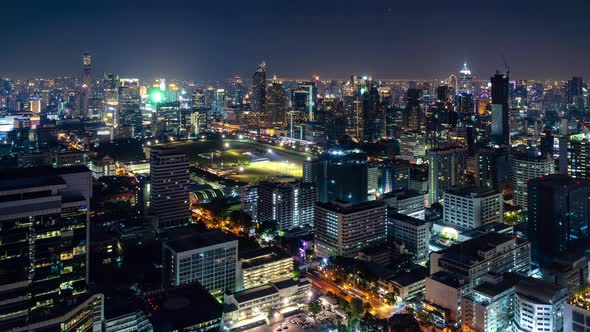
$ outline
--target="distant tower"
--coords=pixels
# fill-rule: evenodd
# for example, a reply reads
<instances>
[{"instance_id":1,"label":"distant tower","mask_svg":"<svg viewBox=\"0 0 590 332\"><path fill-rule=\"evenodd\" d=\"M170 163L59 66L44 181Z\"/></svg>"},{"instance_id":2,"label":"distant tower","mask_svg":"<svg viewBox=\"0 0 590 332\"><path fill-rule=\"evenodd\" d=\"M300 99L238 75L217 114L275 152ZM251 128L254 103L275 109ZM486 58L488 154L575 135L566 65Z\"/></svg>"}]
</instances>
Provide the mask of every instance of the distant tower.
<instances>
[{"instance_id":1,"label":"distant tower","mask_svg":"<svg viewBox=\"0 0 590 332\"><path fill-rule=\"evenodd\" d=\"M492 138L492 143L496 145L509 145L509 77L507 71L505 75L497 71L495 75L490 79L492 87L491 86L492 118L492 128L491 132Z\"/></svg>"},{"instance_id":2,"label":"distant tower","mask_svg":"<svg viewBox=\"0 0 590 332\"><path fill-rule=\"evenodd\" d=\"M464 65L460 72L460 76L459 89L458 93L469 94L473 94L473 90L474 90L473 86L472 75L470 70L467 66L467 62L464 62Z\"/></svg>"},{"instance_id":3,"label":"distant tower","mask_svg":"<svg viewBox=\"0 0 590 332\"><path fill-rule=\"evenodd\" d=\"M82 91L81 116L88 116L89 100L89 96L91 92L92 88L91 69L91 57L88 51L85 51L82 58L83 66Z\"/></svg>"},{"instance_id":4,"label":"distant tower","mask_svg":"<svg viewBox=\"0 0 590 332\"><path fill-rule=\"evenodd\" d=\"M252 111L262 114L265 112L266 86L266 65L263 61L258 67L252 78L252 96L251 100L252 106Z\"/></svg>"}]
</instances>

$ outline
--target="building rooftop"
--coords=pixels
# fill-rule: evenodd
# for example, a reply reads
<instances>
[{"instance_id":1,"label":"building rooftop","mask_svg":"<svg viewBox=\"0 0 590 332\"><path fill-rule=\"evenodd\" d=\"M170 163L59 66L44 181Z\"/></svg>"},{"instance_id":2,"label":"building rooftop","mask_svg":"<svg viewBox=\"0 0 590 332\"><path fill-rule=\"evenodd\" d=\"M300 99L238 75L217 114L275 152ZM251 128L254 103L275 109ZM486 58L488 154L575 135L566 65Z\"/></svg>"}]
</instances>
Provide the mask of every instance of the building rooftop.
<instances>
[{"instance_id":1,"label":"building rooftop","mask_svg":"<svg viewBox=\"0 0 590 332\"><path fill-rule=\"evenodd\" d=\"M395 197L399 200L423 196L425 195L415 190L405 189L398 189L385 194L381 195L381 199L385 199Z\"/></svg>"},{"instance_id":2,"label":"building rooftop","mask_svg":"<svg viewBox=\"0 0 590 332\"><path fill-rule=\"evenodd\" d=\"M572 293L572 294L568 302L571 305L585 310L590 311L590 285L581 288Z\"/></svg>"},{"instance_id":3,"label":"building rooftop","mask_svg":"<svg viewBox=\"0 0 590 332\"><path fill-rule=\"evenodd\" d=\"M506 234L513 234L514 226L501 223L492 223L486 224L474 229L467 230L461 233L461 235L467 238L471 239L482 236L491 232L501 233Z\"/></svg>"},{"instance_id":4,"label":"building rooftop","mask_svg":"<svg viewBox=\"0 0 590 332\"><path fill-rule=\"evenodd\" d=\"M438 282L453 288L457 289L463 287L465 284L465 280L458 275L450 272L443 271L439 271L427 277Z\"/></svg>"},{"instance_id":5,"label":"building rooftop","mask_svg":"<svg viewBox=\"0 0 590 332\"><path fill-rule=\"evenodd\" d=\"M511 234L505 234L492 232L483 235L479 237L468 240L467 241L455 244L440 252L442 255L441 259L450 260L469 266L482 260L481 253L493 250L498 246L514 239L518 243L524 242L524 240L515 237Z\"/></svg>"},{"instance_id":6,"label":"building rooftop","mask_svg":"<svg viewBox=\"0 0 590 332\"><path fill-rule=\"evenodd\" d=\"M397 283L403 287L411 285L418 282L422 281L430 275L429 269L425 267L419 265L415 265L411 268L406 270L402 270L397 273L389 278L387 279Z\"/></svg>"},{"instance_id":7,"label":"building rooftop","mask_svg":"<svg viewBox=\"0 0 590 332\"><path fill-rule=\"evenodd\" d=\"M176 252L181 252L193 250L228 242L237 241L235 237L221 231L215 230L209 232L192 234L165 242L165 245L171 249Z\"/></svg>"},{"instance_id":8,"label":"building rooftop","mask_svg":"<svg viewBox=\"0 0 590 332\"><path fill-rule=\"evenodd\" d=\"M354 204L348 202L342 201L334 201L325 203L321 202L316 203L316 206L335 212L345 214L350 214L358 212L375 208L386 207L385 203L381 201L371 201Z\"/></svg>"},{"instance_id":9,"label":"building rooftop","mask_svg":"<svg viewBox=\"0 0 590 332\"><path fill-rule=\"evenodd\" d=\"M427 221L412 217L408 215L398 213L394 212L389 214L389 217L393 219L394 220L400 221L415 226L421 226L429 223L429 221Z\"/></svg>"},{"instance_id":10,"label":"building rooftop","mask_svg":"<svg viewBox=\"0 0 590 332\"><path fill-rule=\"evenodd\" d=\"M556 298L558 299L567 296L567 289L540 279L528 277L519 282L515 287L515 293L538 303L549 304L554 303Z\"/></svg>"},{"instance_id":11,"label":"building rooftop","mask_svg":"<svg viewBox=\"0 0 590 332\"><path fill-rule=\"evenodd\" d=\"M482 283L475 287L474 287L472 291L486 296L492 298L514 287L523 277L516 274L510 273L498 274L494 273L490 273L482 276Z\"/></svg>"},{"instance_id":12,"label":"building rooftop","mask_svg":"<svg viewBox=\"0 0 590 332\"><path fill-rule=\"evenodd\" d=\"M483 198L495 195L499 195L501 193L492 189L488 189L473 187L469 187L467 188L451 188L446 191L446 193L457 196L468 198Z\"/></svg>"},{"instance_id":13,"label":"building rooftop","mask_svg":"<svg viewBox=\"0 0 590 332\"><path fill-rule=\"evenodd\" d=\"M147 305L152 315L152 323L155 331L180 331L200 323L209 322L217 319L221 319L223 307L212 295L199 284L192 284L192 285L169 289L150 292L146 293L146 299Z\"/></svg>"},{"instance_id":14,"label":"building rooftop","mask_svg":"<svg viewBox=\"0 0 590 332\"><path fill-rule=\"evenodd\" d=\"M239 257L242 261L242 268L249 268L266 264L276 261L292 258L286 252L278 248L274 247L265 247L243 252L239 252Z\"/></svg>"},{"instance_id":15,"label":"building rooftop","mask_svg":"<svg viewBox=\"0 0 590 332\"><path fill-rule=\"evenodd\" d=\"M269 296L274 294L278 295L278 291L273 284L267 284L245 290L238 292L233 295L235 299L238 303L242 303L250 301L256 299Z\"/></svg>"}]
</instances>

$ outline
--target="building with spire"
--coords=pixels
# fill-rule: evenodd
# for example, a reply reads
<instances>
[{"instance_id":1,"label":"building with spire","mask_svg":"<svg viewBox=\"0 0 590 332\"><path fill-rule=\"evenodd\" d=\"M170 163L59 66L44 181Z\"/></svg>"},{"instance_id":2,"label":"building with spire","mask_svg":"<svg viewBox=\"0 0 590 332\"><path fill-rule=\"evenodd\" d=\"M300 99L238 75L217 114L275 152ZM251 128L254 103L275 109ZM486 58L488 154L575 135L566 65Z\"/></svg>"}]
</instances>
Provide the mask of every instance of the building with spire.
<instances>
[{"instance_id":1,"label":"building with spire","mask_svg":"<svg viewBox=\"0 0 590 332\"><path fill-rule=\"evenodd\" d=\"M266 90L266 65L263 61L258 67L252 78L252 85L251 108L256 113L262 114L265 112Z\"/></svg>"},{"instance_id":2,"label":"building with spire","mask_svg":"<svg viewBox=\"0 0 590 332\"><path fill-rule=\"evenodd\" d=\"M92 92L91 66L91 57L88 51L85 51L82 57L83 67L83 72L81 92L80 115L84 116L88 116L89 112L89 96Z\"/></svg>"},{"instance_id":3,"label":"building with spire","mask_svg":"<svg viewBox=\"0 0 590 332\"><path fill-rule=\"evenodd\" d=\"M458 93L469 94L473 94L474 90L474 86L473 83L471 70L468 67L466 62L465 61L463 67L460 72L459 89Z\"/></svg>"}]
</instances>

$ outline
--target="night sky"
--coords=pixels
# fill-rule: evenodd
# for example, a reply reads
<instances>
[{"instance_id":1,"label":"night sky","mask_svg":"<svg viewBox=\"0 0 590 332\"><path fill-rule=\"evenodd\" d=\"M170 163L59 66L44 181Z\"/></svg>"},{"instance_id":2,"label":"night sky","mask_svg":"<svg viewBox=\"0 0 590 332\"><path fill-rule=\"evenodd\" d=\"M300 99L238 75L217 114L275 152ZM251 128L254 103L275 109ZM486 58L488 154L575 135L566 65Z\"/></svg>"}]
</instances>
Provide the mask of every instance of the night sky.
<instances>
[{"instance_id":1,"label":"night sky","mask_svg":"<svg viewBox=\"0 0 590 332\"><path fill-rule=\"evenodd\" d=\"M0 77L22 78L65 75L81 75L81 53L87 49L93 56L93 74L98 75L106 71L118 73L123 77L172 77L197 80L219 80L238 74L249 78L259 62L266 61L269 74L281 77L304 78L317 74L324 78L345 78L353 74L366 74L381 78L420 79L441 78L458 71L466 59L476 77L487 78L497 69L503 69L502 54L511 67L514 78L564 79L574 75L590 76L590 1L503 0L439 1L383 1L361 0L356 1L286 0L263 1L189 0L49 1L22 1L2 0L0 6Z\"/></svg>"}]
</instances>

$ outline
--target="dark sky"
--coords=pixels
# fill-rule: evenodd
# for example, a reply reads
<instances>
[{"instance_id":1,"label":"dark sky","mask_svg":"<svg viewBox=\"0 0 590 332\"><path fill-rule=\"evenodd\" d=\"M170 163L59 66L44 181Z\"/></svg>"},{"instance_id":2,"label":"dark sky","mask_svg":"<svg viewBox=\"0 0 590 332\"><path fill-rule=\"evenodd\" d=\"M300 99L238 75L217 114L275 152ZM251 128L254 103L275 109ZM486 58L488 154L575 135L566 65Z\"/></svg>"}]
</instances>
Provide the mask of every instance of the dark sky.
<instances>
[{"instance_id":1,"label":"dark sky","mask_svg":"<svg viewBox=\"0 0 590 332\"><path fill-rule=\"evenodd\" d=\"M590 1L571 0L485 0L404 0L310 1L306 0L242 1L214 0L117 0L98 1L88 0L66 1L58 0L22 1L0 0L0 76L19 78L64 75L81 75L81 53L87 49L93 54L93 75L109 71L125 76L148 78L160 76L199 80L221 79L237 74L249 77L260 61L267 61L269 73L284 77L305 78L317 73L324 78L343 78L353 74L368 74L380 78L441 78L459 70L466 59L475 75L486 79L497 69L503 69L502 54L506 58L515 78L562 79L575 75L590 76Z\"/></svg>"}]
</instances>

